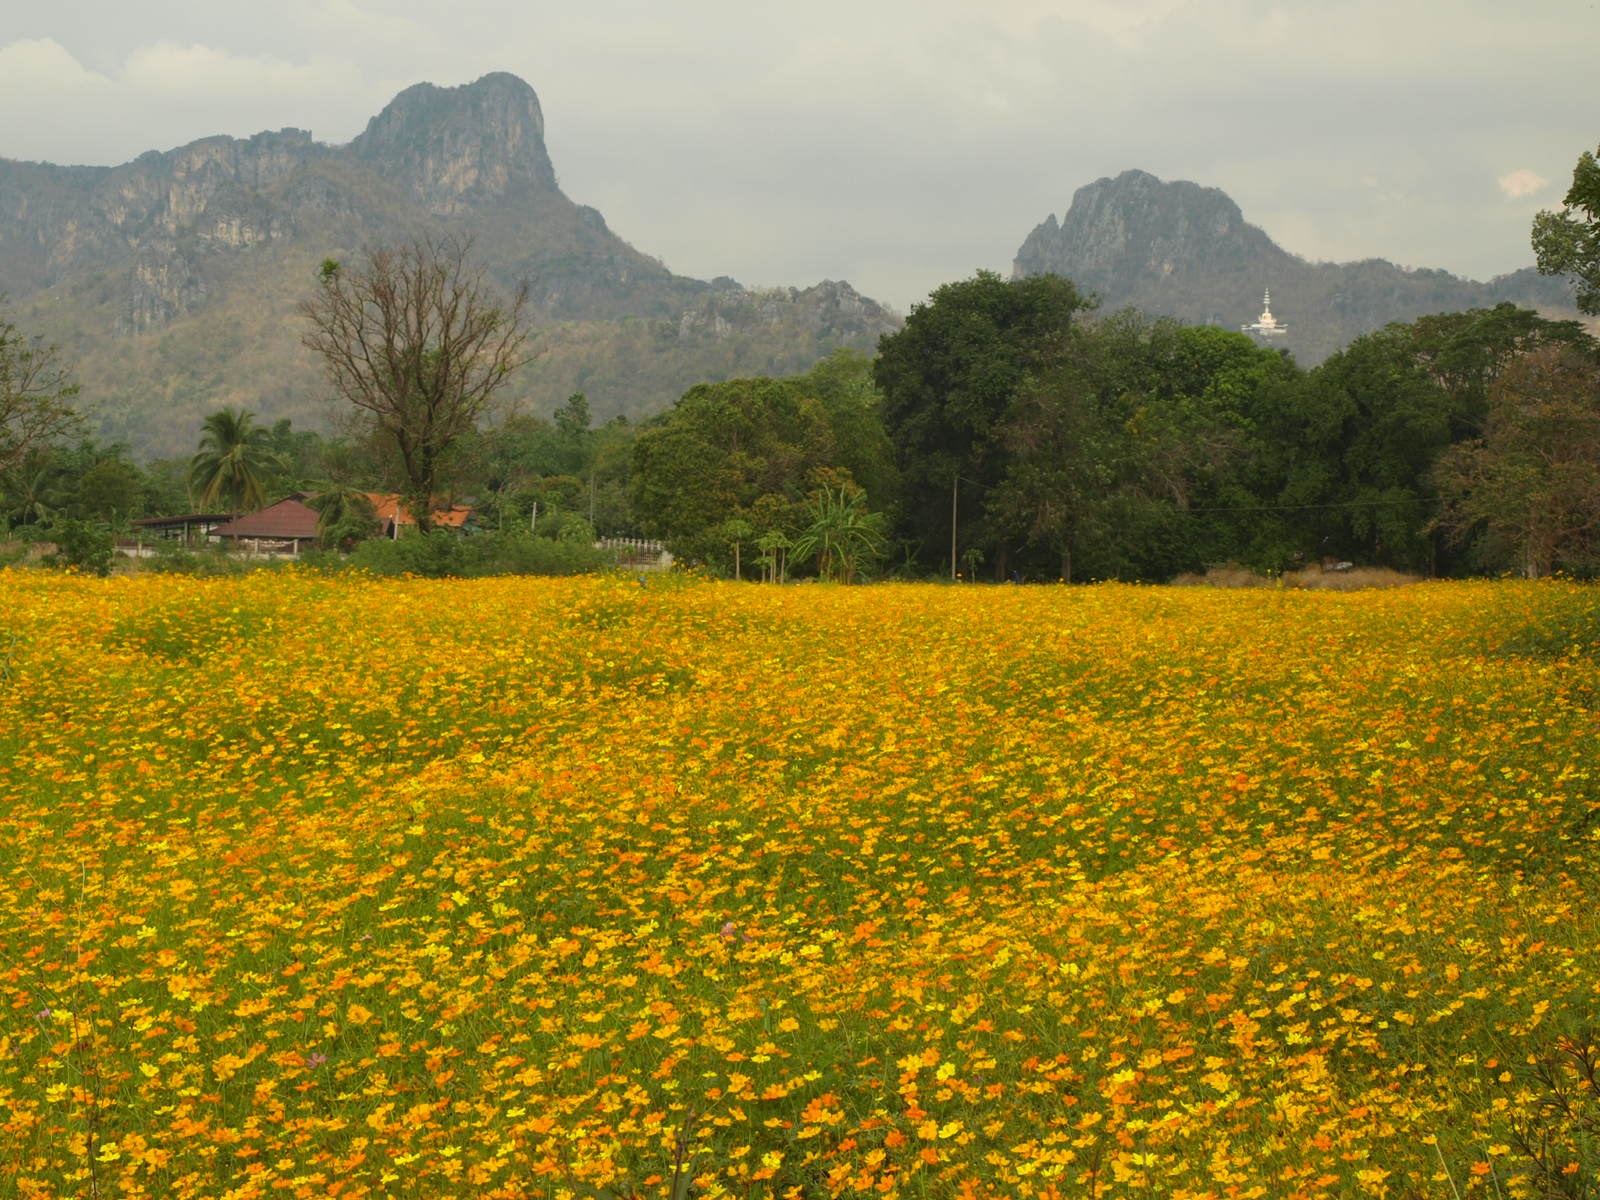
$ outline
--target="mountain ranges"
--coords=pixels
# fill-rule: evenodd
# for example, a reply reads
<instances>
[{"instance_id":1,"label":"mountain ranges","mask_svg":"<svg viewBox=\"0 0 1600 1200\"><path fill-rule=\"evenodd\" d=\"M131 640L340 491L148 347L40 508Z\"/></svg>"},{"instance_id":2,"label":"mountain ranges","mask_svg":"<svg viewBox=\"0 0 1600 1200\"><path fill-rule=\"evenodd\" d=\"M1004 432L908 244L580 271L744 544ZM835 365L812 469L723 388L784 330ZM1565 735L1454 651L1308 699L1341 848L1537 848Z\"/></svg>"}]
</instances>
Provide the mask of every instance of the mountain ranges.
<instances>
[{"instance_id":1,"label":"mountain ranges","mask_svg":"<svg viewBox=\"0 0 1600 1200\"><path fill-rule=\"evenodd\" d=\"M1269 288L1273 315L1289 332L1270 344L1290 351L1302 366L1313 366L1364 333L1433 313L1488 307L1508 301L1558 319L1579 317L1568 281L1539 275L1531 266L1482 284L1441 270L1404 268L1380 259L1340 264L1307 261L1279 247L1260 229L1246 222L1237 204L1222 191L1185 181L1165 182L1141 170L1129 170L1078 188L1063 219L1050 215L1030 233L1016 253L1012 273L1018 277L1048 273L1062 274L1099 298L1102 312L1129 306L1192 323L1217 323L1233 329L1256 321Z\"/></svg>"},{"instance_id":2,"label":"mountain ranges","mask_svg":"<svg viewBox=\"0 0 1600 1200\"><path fill-rule=\"evenodd\" d=\"M612 233L601 214L564 196L545 145L543 115L532 87L499 72L453 89L421 83L402 92L349 145L329 146L298 129L208 138L111 168L0 160L0 295L18 328L60 344L73 364L95 432L145 456L190 454L204 415L224 406L244 406L262 418L326 429L337 417L296 313L325 258L351 259L365 247L433 233L470 236L475 258L507 293L526 282L539 355L517 378L509 400L546 413L583 391L596 417L645 416L665 408L691 385L748 374L798 374L840 346L872 353L879 337L900 327L900 316L837 280L802 288L750 289L726 277L705 281L680 276ZM1278 247L1219 190L1130 171L1079 189L1062 221L1052 215L1030 233L1014 256L1014 274L1060 273L1099 297L1102 312L1130 305L1193 322L1248 323L1270 285L1276 314L1291 330L1282 344L1307 366L1385 322L1509 300L1561 316L1576 315L1566 283L1523 270L1483 284L1376 260L1342 265L1307 262Z\"/></svg>"},{"instance_id":3,"label":"mountain ranges","mask_svg":"<svg viewBox=\"0 0 1600 1200\"><path fill-rule=\"evenodd\" d=\"M471 237L473 257L507 294L526 282L538 357L516 377L509 400L546 414L575 392L584 391L597 418L657 412L693 384L748 374L797 374L842 345L871 353L880 335L899 327L899 316L839 281L804 288L748 289L725 277L707 282L676 275L611 232L600 213L563 195L545 146L542 110L531 86L502 72L453 89L421 83L402 92L347 146L325 146L303 130L211 137L111 168L0 161L0 295L18 328L60 344L70 358L97 433L147 455L191 454L203 416L225 405L244 406L264 418L326 428L337 416L316 363L300 343L304 325L296 306L310 295L323 260L356 258L364 247L433 233Z\"/></svg>"}]
</instances>

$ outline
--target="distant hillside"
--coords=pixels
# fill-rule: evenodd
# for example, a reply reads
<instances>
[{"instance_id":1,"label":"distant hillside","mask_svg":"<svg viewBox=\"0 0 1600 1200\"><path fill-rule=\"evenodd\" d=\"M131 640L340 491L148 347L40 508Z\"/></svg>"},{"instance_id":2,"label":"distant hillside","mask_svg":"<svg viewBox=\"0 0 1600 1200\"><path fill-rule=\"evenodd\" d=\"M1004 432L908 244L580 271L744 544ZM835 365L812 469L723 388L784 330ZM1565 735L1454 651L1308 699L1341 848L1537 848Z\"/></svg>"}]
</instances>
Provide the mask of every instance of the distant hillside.
<instances>
[{"instance_id":1,"label":"distant hillside","mask_svg":"<svg viewBox=\"0 0 1600 1200\"><path fill-rule=\"evenodd\" d=\"M1246 222L1238 206L1222 191L1188 182L1164 182L1143 171L1133 170L1080 187L1060 223L1053 214L1031 232L1016 254L1013 271L1018 277L1054 272L1099 295L1104 310L1133 306L1152 313L1235 328L1258 318L1265 288L1271 288L1273 315L1290 329L1282 343L1303 365L1314 365L1355 338L1395 321L1509 301L1556 316L1577 317L1566 282L1538 275L1531 267L1484 283L1461 279L1441 270L1408 270L1378 259L1346 264L1312 263L1281 249L1260 229Z\"/></svg>"},{"instance_id":2,"label":"distant hillside","mask_svg":"<svg viewBox=\"0 0 1600 1200\"><path fill-rule=\"evenodd\" d=\"M363 247L431 231L471 233L477 255L506 290L529 283L543 355L516 381L521 400L538 412L551 410L573 391L585 391L598 418L662 409L694 383L753 373L801 371L842 344L872 351L880 334L899 326L896 315L837 281L799 289L752 291L726 278L708 282L679 276L612 233L601 214L564 196L545 146L543 117L534 90L513 75L494 74L457 89L420 84L401 93L347 146L328 146L293 128L246 138L212 137L115 167L65 167L0 159L0 288L18 325L64 345L102 433L146 453L189 454L204 414L224 404L243 404L264 416L326 426L334 415L315 365L299 344L302 328L294 308L313 288L317 264L327 257L350 258Z\"/></svg>"}]
</instances>

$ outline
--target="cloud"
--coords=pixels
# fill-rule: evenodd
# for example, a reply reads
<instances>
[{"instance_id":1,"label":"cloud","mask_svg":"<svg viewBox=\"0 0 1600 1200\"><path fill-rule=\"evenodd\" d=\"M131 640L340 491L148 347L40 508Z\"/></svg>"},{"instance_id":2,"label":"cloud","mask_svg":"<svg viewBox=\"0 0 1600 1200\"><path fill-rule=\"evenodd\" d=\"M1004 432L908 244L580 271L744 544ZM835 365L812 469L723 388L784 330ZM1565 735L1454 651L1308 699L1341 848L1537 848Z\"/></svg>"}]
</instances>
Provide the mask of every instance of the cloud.
<instances>
[{"instance_id":1,"label":"cloud","mask_svg":"<svg viewBox=\"0 0 1600 1200\"><path fill-rule=\"evenodd\" d=\"M76 146L63 146L61 134L64 130L94 125L116 98L117 90L113 81L82 66L66 48L51 38L15 41L0 48L0 157L49 161L92 161L96 154Z\"/></svg>"},{"instance_id":2,"label":"cloud","mask_svg":"<svg viewBox=\"0 0 1600 1200\"><path fill-rule=\"evenodd\" d=\"M1527 261L1526 215L1594 138L1584 123L1600 8L1506 7L1500 0L1332 1L1308 5L1232 0L816 0L801 6L701 0L666 7L650 0L455 0L283 0L277 5L194 4L194 0L57 0L18 11L0 45L0 156L111 165L208 136L301 126L326 143L346 142L400 90L423 79L448 87L505 69L533 84L544 108L551 153L567 194L600 210L624 238L687 273L778 285L838 276L903 309L936 284L983 266L1004 270L1026 231L1093 179L1132 167L1221 188L1287 249L1314 258L1384 257L1488 277Z\"/></svg>"},{"instance_id":3,"label":"cloud","mask_svg":"<svg viewBox=\"0 0 1600 1200\"><path fill-rule=\"evenodd\" d=\"M238 56L207 46L160 42L137 49L127 60L121 79L135 94L166 100L206 95L209 104L220 99L227 104L237 97L268 92L280 94L327 83L314 65L287 63L266 55Z\"/></svg>"},{"instance_id":4,"label":"cloud","mask_svg":"<svg viewBox=\"0 0 1600 1200\"><path fill-rule=\"evenodd\" d=\"M1522 199L1536 194L1544 189L1551 181L1529 169L1519 169L1498 177L1498 184L1503 193L1511 199Z\"/></svg>"},{"instance_id":5,"label":"cloud","mask_svg":"<svg viewBox=\"0 0 1600 1200\"><path fill-rule=\"evenodd\" d=\"M15 41L0 48L0 77L8 94L41 85L86 78L90 75L58 41L48 38Z\"/></svg>"},{"instance_id":6,"label":"cloud","mask_svg":"<svg viewBox=\"0 0 1600 1200\"><path fill-rule=\"evenodd\" d=\"M0 47L0 157L61 163L118 164L146 150L166 150L215 133L242 136L290 125L311 129L324 141L346 141L402 87L416 80L385 79L332 56L314 56L295 62L267 53L243 54L196 42L157 41L136 45L100 71L87 68L64 44L51 38L17 40Z\"/></svg>"}]
</instances>

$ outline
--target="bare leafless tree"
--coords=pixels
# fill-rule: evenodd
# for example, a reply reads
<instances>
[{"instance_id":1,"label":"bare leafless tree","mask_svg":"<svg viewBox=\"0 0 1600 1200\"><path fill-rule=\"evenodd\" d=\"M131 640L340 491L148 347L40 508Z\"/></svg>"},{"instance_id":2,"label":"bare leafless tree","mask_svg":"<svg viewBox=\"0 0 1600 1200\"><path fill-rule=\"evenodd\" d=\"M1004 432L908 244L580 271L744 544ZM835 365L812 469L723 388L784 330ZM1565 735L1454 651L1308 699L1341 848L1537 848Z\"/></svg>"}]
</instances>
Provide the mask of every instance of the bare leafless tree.
<instances>
[{"instance_id":1,"label":"bare leafless tree","mask_svg":"<svg viewBox=\"0 0 1600 1200\"><path fill-rule=\"evenodd\" d=\"M71 382L57 347L19 333L13 324L0 318L0 478L21 464L30 451L80 429L81 422L71 403L79 388Z\"/></svg>"},{"instance_id":2,"label":"bare leafless tree","mask_svg":"<svg viewBox=\"0 0 1600 1200\"><path fill-rule=\"evenodd\" d=\"M448 451L477 422L494 395L527 359L526 285L508 301L500 300L472 260L470 239L422 237L397 246L368 249L361 263L350 268L332 259L323 262L318 292L299 309L309 324L303 343L320 356L332 386L395 459L405 506L422 531L429 531Z\"/></svg>"}]
</instances>

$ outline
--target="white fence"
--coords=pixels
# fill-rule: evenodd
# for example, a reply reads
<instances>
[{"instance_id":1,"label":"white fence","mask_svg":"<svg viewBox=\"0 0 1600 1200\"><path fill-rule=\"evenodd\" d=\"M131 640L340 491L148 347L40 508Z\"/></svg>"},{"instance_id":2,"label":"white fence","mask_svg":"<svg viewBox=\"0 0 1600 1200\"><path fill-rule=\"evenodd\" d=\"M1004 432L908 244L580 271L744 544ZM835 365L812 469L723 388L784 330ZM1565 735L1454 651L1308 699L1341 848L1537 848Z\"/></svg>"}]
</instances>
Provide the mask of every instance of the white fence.
<instances>
[{"instance_id":1,"label":"white fence","mask_svg":"<svg viewBox=\"0 0 1600 1200\"><path fill-rule=\"evenodd\" d=\"M595 544L600 548L615 552L619 566L632 570L663 571L671 567L673 560L672 556L663 543L657 540L625 538L604 538Z\"/></svg>"}]
</instances>

